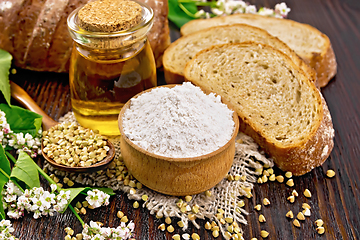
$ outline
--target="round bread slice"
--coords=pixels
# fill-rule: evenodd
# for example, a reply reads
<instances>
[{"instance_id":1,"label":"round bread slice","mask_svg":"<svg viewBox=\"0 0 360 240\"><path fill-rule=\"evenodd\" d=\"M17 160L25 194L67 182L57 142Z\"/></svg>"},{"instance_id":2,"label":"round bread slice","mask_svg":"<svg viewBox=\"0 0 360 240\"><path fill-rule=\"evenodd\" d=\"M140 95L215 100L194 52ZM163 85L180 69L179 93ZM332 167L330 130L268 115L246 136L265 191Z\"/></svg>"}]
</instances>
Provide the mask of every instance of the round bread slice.
<instances>
[{"instance_id":1,"label":"round bread slice","mask_svg":"<svg viewBox=\"0 0 360 240\"><path fill-rule=\"evenodd\" d=\"M337 65L334 52L332 48L331 43L328 37L317 29L307 24L300 23L292 20L263 16L256 14L235 14L231 15L206 19L199 19L193 20L185 24L181 29L181 35L187 35L197 31L215 26L226 25L237 23L242 23L261 28L267 31L272 35L277 37L292 49L308 64L317 72L317 76L318 86L322 87L326 86L331 79L335 76L337 69Z\"/></svg>"},{"instance_id":2,"label":"round bread slice","mask_svg":"<svg viewBox=\"0 0 360 240\"><path fill-rule=\"evenodd\" d=\"M213 45L229 43L256 42L269 45L279 50L289 56L293 62L301 68L309 79L311 79L315 84L316 80L316 72L308 65L292 50L284 43L264 30L259 28L244 24L232 24L234 25L217 26L195 32L180 38L171 44L164 53L163 60L165 79L168 84L182 83L184 80L183 74L186 63L190 60L200 51Z\"/></svg>"},{"instance_id":3,"label":"round bread slice","mask_svg":"<svg viewBox=\"0 0 360 240\"><path fill-rule=\"evenodd\" d=\"M278 167L284 171L290 171L295 175L302 175L321 165L328 157L333 147L334 132L329 111L319 91L298 66L294 64L288 56L269 46L256 43L242 43L236 44L215 45L198 53L193 59L186 64L184 75L186 81L190 81L207 91L215 92L231 104L239 116L240 122L240 130L251 137L271 156Z\"/></svg>"}]
</instances>

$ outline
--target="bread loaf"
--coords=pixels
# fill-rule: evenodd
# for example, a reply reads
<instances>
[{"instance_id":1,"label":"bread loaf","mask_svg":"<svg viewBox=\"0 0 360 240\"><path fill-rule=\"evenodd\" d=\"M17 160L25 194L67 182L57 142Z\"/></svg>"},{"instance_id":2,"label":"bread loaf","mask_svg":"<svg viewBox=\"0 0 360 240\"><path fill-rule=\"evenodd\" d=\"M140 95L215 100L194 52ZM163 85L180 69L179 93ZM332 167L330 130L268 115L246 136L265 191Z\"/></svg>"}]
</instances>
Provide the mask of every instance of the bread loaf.
<instances>
[{"instance_id":1,"label":"bread loaf","mask_svg":"<svg viewBox=\"0 0 360 240\"><path fill-rule=\"evenodd\" d=\"M244 24L232 24L234 25L217 26L191 33L180 38L171 44L164 53L163 62L165 77L167 84L180 83L184 80L183 75L185 64L195 56L200 51L216 44L235 43L245 42L249 41L261 43L269 45L281 51L290 57L294 63L302 69L308 78L315 82L316 78L316 72L308 65L292 50L285 44L277 38L269 34L265 30Z\"/></svg>"},{"instance_id":2,"label":"bread loaf","mask_svg":"<svg viewBox=\"0 0 360 240\"><path fill-rule=\"evenodd\" d=\"M285 43L292 49L307 63L317 72L318 86L323 87L333 78L337 70L335 55L328 37L317 29L309 25L286 19L281 19L272 17L268 17L255 14L236 14L232 15L207 19L202 19L190 21L181 28L181 35L187 35L196 31L214 26L225 25L237 23L243 23L264 29L272 35L277 37Z\"/></svg>"},{"instance_id":3,"label":"bread loaf","mask_svg":"<svg viewBox=\"0 0 360 240\"><path fill-rule=\"evenodd\" d=\"M334 132L329 111L319 91L314 85L292 61L288 56L270 46L252 43L232 44L217 45L201 51L186 65L184 73L185 79L199 86L205 90L215 92L232 104L240 119L240 130L252 137L274 160L277 166L284 171L290 171L295 175L303 175L315 167L320 166L328 157L333 147Z\"/></svg>"},{"instance_id":4,"label":"bread loaf","mask_svg":"<svg viewBox=\"0 0 360 240\"><path fill-rule=\"evenodd\" d=\"M67 72L69 67L69 60L73 42L68 32L67 25L67 18L70 13L78 7L85 5L90 0L47 0L41 1L37 0L33 1L15 0L3 2L0 9L0 48L10 52L13 56L15 65L22 68L39 71ZM155 56L157 67L162 66L162 56L165 49L170 43L169 30L167 16L168 10L167 0L140 0L150 6L154 11L154 24L151 30L148 34L148 38Z\"/></svg>"}]
</instances>

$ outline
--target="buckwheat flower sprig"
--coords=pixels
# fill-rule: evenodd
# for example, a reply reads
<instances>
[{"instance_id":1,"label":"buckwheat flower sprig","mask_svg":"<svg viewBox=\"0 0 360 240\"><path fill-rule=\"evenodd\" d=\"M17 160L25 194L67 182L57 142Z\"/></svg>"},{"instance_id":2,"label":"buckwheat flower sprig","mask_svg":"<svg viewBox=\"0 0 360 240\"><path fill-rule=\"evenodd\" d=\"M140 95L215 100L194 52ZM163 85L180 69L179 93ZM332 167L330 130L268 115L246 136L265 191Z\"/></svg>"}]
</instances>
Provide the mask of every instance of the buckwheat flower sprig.
<instances>
[{"instance_id":1,"label":"buckwheat flower sprig","mask_svg":"<svg viewBox=\"0 0 360 240\"><path fill-rule=\"evenodd\" d=\"M89 190L87 193L87 197L85 198L91 207L96 208L101 207L102 205L106 206L110 203L109 202L110 195L107 194L97 189L92 189L94 190Z\"/></svg>"},{"instance_id":2,"label":"buckwheat flower sprig","mask_svg":"<svg viewBox=\"0 0 360 240\"><path fill-rule=\"evenodd\" d=\"M4 208L7 209L7 213L8 217L12 218L17 219L23 216L25 211L32 212L35 219L39 218L42 216L53 216L54 212L62 212L69 203L70 197L70 191L61 190L59 194L55 194L56 185L51 185L51 192L45 190L41 187L35 187L31 189L27 189L23 192L10 180L5 186L2 193L4 200Z\"/></svg>"},{"instance_id":3,"label":"buckwheat flower sprig","mask_svg":"<svg viewBox=\"0 0 360 240\"><path fill-rule=\"evenodd\" d=\"M10 220L6 220L4 219L0 221L0 239L12 240L16 240L19 238L15 238L12 234L13 231L14 233L14 228L13 228L11 223Z\"/></svg>"},{"instance_id":4,"label":"buckwheat flower sprig","mask_svg":"<svg viewBox=\"0 0 360 240\"><path fill-rule=\"evenodd\" d=\"M41 144L42 130L40 129L37 133L35 137L28 133L15 133L11 130L6 118L6 114L2 111L0 109L0 142L5 149L7 145L13 148L18 150L17 152L18 154L21 149L27 153L32 157L36 157L39 154L41 154Z\"/></svg>"},{"instance_id":5,"label":"buckwheat flower sprig","mask_svg":"<svg viewBox=\"0 0 360 240\"><path fill-rule=\"evenodd\" d=\"M209 18L219 16L223 16L241 13L248 13L280 18L286 18L291 9L287 7L286 3L282 2L283 3L276 4L274 9L263 7L258 10L255 5L251 5L241 0L227 0L209 1L211 2L200 0L178 0L179 7L189 16L193 18ZM198 6L209 6L211 10L211 13L207 12L202 9L193 14L182 4L184 3L194 3Z\"/></svg>"},{"instance_id":6,"label":"buckwheat flower sprig","mask_svg":"<svg viewBox=\"0 0 360 240\"><path fill-rule=\"evenodd\" d=\"M121 225L116 228L102 227L97 223L93 221L90 221L90 225L86 224L85 224L82 232L83 238L85 240L96 239L119 240L125 240L131 238L133 235L133 231L135 226L133 222L131 222L127 225L123 222L122 221Z\"/></svg>"}]
</instances>

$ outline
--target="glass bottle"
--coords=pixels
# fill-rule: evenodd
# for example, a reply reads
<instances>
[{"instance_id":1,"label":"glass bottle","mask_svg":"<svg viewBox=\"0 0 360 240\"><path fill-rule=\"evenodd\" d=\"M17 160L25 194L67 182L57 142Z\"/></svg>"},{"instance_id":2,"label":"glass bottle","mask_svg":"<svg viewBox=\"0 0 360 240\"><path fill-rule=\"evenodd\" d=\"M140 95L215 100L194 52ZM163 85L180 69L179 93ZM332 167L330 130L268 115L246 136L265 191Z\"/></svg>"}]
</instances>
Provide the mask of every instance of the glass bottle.
<instances>
[{"instance_id":1,"label":"glass bottle","mask_svg":"<svg viewBox=\"0 0 360 240\"><path fill-rule=\"evenodd\" d=\"M153 25L153 12L151 8L142 3L134 1L140 5L142 9L140 22L129 29L119 31L107 32L95 32L84 29L80 27L78 16L79 8L73 11L68 18L68 27L70 34L74 41L74 44L70 61L69 76L72 109L76 119L83 127L99 130L101 134L110 136L115 135L120 135L118 127L118 115L123 105L132 97L138 93L146 89L157 86L156 69L155 61L153 53L146 35Z\"/></svg>"}]
</instances>

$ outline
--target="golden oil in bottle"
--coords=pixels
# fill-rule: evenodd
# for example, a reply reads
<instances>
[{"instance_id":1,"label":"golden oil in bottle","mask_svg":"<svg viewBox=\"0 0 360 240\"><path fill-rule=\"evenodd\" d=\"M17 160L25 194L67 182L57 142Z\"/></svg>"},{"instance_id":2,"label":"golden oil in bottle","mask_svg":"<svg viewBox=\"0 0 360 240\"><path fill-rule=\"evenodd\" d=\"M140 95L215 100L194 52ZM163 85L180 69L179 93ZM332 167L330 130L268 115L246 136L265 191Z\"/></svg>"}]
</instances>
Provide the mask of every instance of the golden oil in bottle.
<instances>
[{"instance_id":1,"label":"golden oil in bottle","mask_svg":"<svg viewBox=\"0 0 360 240\"><path fill-rule=\"evenodd\" d=\"M72 52L70 63L69 75L72 109L76 119L82 126L92 129L97 129L102 135L121 135L118 126L118 116L122 107L130 98L144 90L157 86L156 69L154 57L149 43L146 36L152 25L153 14L152 10L145 5L139 3L143 9L142 14L142 20L134 26L127 30L111 32L93 32L79 27L77 14L79 9L75 10L68 18L69 31L75 42Z\"/></svg>"}]
</instances>

